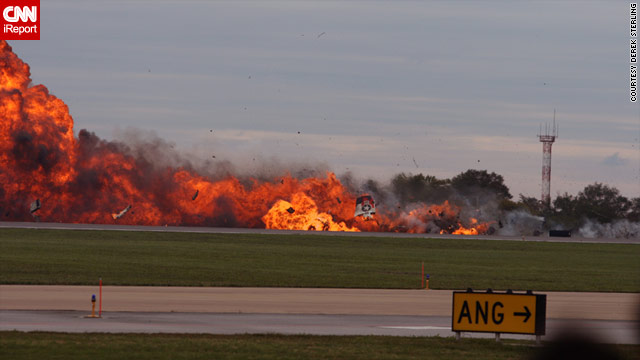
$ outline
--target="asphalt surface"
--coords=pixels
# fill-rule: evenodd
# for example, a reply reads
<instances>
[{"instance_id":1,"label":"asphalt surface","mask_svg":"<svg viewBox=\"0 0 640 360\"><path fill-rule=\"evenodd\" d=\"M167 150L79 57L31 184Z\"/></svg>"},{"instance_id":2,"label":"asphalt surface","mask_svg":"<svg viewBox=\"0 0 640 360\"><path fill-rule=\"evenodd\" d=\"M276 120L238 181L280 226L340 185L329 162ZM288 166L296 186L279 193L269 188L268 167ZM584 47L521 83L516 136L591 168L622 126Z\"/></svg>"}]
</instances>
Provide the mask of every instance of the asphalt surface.
<instances>
[{"instance_id":1,"label":"asphalt surface","mask_svg":"<svg viewBox=\"0 0 640 360\"><path fill-rule=\"evenodd\" d=\"M452 316L452 290L402 290L366 289L283 288L217 287L156 287L134 286L103 286L103 311L145 312L254 313L293 314L377 315ZM547 292L547 318L565 319L616 320L636 320L640 304L640 294L620 293L591 293ZM0 285L0 310L62 310L89 311L91 294L99 295L99 286L52 286Z\"/></svg>"},{"instance_id":2,"label":"asphalt surface","mask_svg":"<svg viewBox=\"0 0 640 360\"><path fill-rule=\"evenodd\" d=\"M356 315L272 314L177 313L129 312L112 312L104 313L102 318L87 318L88 312L72 311L20 311L0 310L0 330L67 332L71 333L92 332L117 333L188 333L229 334L262 334L266 333L320 335L377 335L400 336L436 336L447 337L456 335L451 330L451 318L442 316ZM580 320L571 321L561 320L548 320L546 328L546 335L541 340L548 340L567 332L583 331L600 342L626 344L640 344L637 332L638 322L626 321ZM475 333L463 333L462 338L493 338L495 334ZM501 338L534 340L532 335L501 334Z\"/></svg>"},{"instance_id":3,"label":"asphalt surface","mask_svg":"<svg viewBox=\"0 0 640 360\"><path fill-rule=\"evenodd\" d=\"M177 232L194 233L250 234L309 234L311 231L295 230L283 230L236 228L199 227L177 226L153 226L106 224L79 224L32 222L0 222L0 228L58 229L75 230L96 230L129 231ZM566 242L599 243L640 244L640 238L588 238L578 237L518 236L478 235L420 234L381 232L344 232L314 231L314 235L336 236L381 237L426 238L469 239L494 240L530 241L543 242Z\"/></svg>"},{"instance_id":4,"label":"asphalt surface","mask_svg":"<svg viewBox=\"0 0 640 360\"><path fill-rule=\"evenodd\" d=\"M0 289L0 330L79 332L205 333L220 334L267 333L333 335L451 336L452 291L444 290L317 289L291 288L204 288L182 287L137 287L103 286L102 319L86 318L91 312L91 294L100 295L98 286L46 286L2 285ZM637 344L640 337L636 331L640 326L637 316L640 305L640 294L547 292L547 334L543 339L549 339L568 329L588 332L603 342ZM533 336L503 334L503 338L533 339ZM492 334L464 333L464 337L493 337Z\"/></svg>"}]
</instances>

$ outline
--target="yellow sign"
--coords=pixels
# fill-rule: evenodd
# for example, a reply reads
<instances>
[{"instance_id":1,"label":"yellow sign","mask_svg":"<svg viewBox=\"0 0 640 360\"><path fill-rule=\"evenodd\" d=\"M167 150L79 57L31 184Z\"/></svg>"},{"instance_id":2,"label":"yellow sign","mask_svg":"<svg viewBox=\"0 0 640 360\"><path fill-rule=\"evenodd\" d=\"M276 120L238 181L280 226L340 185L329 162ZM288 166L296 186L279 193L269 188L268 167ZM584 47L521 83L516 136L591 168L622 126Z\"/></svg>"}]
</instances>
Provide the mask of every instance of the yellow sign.
<instances>
[{"instance_id":1,"label":"yellow sign","mask_svg":"<svg viewBox=\"0 0 640 360\"><path fill-rule=\"evenodd\" d=\"M543 335L545 331L546 303L546 295L536 294L492 293L460 292L453 292L452 330L462 332L478 332L511 333Z\"/></svg>"}]
</instances>

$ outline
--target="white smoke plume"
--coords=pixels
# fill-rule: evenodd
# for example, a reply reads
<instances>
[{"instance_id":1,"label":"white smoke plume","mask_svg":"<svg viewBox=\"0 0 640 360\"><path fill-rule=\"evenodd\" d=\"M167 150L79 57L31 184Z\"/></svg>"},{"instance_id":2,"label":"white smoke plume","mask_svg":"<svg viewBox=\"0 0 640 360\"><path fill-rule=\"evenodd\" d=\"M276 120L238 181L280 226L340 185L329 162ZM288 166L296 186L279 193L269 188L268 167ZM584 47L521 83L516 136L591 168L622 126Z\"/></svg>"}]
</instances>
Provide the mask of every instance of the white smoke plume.
<instances>
[{"instance_id":1,"label":"white smoke plume","mask_svg":"<svg viewBox=\"0 0 640 360\"><path fill-rule=\"evenodd\" d=\"M586 220L583 226L577 231L581 236L587 238L617 238L636 239L640 239L640 223L636 222L631 222L625 219L621 220L618 220L611 223L603 224L594 222L591 220Z\"/></svg>"}]
</instances>

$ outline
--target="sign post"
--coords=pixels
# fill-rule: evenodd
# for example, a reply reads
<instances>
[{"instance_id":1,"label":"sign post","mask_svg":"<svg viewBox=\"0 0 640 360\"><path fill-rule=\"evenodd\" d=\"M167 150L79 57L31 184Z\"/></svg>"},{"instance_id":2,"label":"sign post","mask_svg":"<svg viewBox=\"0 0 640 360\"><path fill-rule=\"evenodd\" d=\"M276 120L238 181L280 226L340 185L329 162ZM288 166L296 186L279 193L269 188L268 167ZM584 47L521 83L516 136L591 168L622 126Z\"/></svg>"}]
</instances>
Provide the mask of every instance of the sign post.
<instances>
[{"instance_id":1,"label":"sign post","mask_svg":"<svg viewBox=\"0 0 640 360\"><path fill-rule=\"evenodd\" d=\"M510 291L506 293L494 293L490 291L484 293L469 291L464 292L460 291L453 293L452 330L456 332L456 338L460 339L460 332L484 332L495 333L498 341L501 333L526 334L536 335L538 340L545 334L546 322L546 294L533 294L530 290L525 294L517 294Z\"/></svg>"}]
</instances>

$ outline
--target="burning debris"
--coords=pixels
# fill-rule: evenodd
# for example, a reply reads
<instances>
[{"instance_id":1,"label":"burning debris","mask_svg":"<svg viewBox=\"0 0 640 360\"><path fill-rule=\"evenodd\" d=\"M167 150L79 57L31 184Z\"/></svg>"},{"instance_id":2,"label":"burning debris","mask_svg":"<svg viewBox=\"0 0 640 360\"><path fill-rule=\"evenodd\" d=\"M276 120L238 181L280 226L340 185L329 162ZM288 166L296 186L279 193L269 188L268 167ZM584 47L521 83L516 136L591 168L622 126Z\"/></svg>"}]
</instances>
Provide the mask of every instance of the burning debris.
<instances>
[{"instance_id":1,"label":"burning debris","mask_svg":"<svg viewBox=\"0 0 640 360\"><path fill-rule=\"evenodd\" d=\"M39 199L37 199L31 203L30 208L30 213L33 214L41 208L41 203Z\"/></svg>"},{"instance_id":2,"label":"burning debris","mask_svg":"<svg viewBox=\"0 0 640 360\"><path fill-rule=\"evenodd\" d=\"M131 209L132 205L129 205L119 213L117 214L113 213L112 216L114 220L120 219L123 216Z\"/></svg>"},{"instance_id":3,"label":"burning debris","mask_svg":"<svg viewBox=\"0 0 640 360\"><path fill-rule=\"evenodd\" d=\"M373 199L370 195L364 195L357 198L356 203L356 207L354 217L362 216L365 219L371 219L376 212L375 209L375 203Z\"/></svg>"},{"instance_id":4,"label":"burning debris","mask_svg":"<svg viewBox=\"0 0 640 360\"><path fill-rule=\"evenodd\" d=\"M265 176L235 176L232 164L222 161L213 162L217 169L209 170L215 154L209 154L200 163L178 153L163 139L129 138L123 142L104 140L83 128L74 134L74 123L67 106L40 84L32 87L29 66L16 56L6 41L0 41L0 118L0 208L8 220L25 221L29 219L24 198L38 194L46 199L47 207L42 208L39 199L31 204L29 213L45 216L49 221L79 223L108 222L104 214L111 214L113 219L128 224L153 225L218 226L296 230L430 232L486 234L490 231L489 220L500 218L466 213L464 200L455 202L450 186L427 183L428 187L446 190L444 194L427 199L398 195L398 191L341 182L331 171L300 171L292 173L291 168ZM132 205L113 215L114 204L136 204L138 211L131 211ZM373 196L386 205L377 209ZM355 190L360 188L369 193L360 197ZM636 233L635 228L627 227L627 233ZM206 195L199 198L200 188ZM410 158L418 168L416 158ZM410 188L408 183L398 188Z\"/></svg>"},{"instance_id":5,"label":"burning debris","mask_svg":"<svg viewBox=\"0 0 640 360\"><path fill-rule=\"evenodd\" d=\"M278 200L261 219L267 229L300 230L323 231L361 231L358 229L348 225L346 221L337 221L336 216L319 210L318 205L311 197L302 192L296 192L291 197L291 201Z\"/></svg>"},{"instance_id":6,"label":"burning debris","mask_svg":"<svg viewBox=\"0 0 640 360\"><path fill-rule=\"evenodd\" d=\"M30 212L36 222L38 222L40 221L40 217L35 213L41 208L41 203L39 199L37 199L31 203L30 206Z\"/></svg>"}]
</instances>

